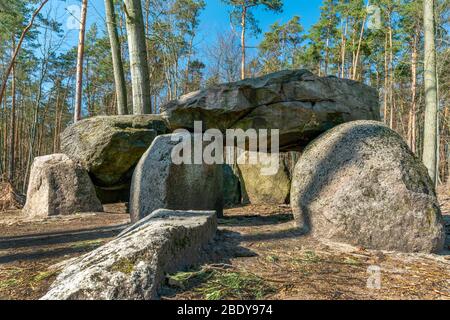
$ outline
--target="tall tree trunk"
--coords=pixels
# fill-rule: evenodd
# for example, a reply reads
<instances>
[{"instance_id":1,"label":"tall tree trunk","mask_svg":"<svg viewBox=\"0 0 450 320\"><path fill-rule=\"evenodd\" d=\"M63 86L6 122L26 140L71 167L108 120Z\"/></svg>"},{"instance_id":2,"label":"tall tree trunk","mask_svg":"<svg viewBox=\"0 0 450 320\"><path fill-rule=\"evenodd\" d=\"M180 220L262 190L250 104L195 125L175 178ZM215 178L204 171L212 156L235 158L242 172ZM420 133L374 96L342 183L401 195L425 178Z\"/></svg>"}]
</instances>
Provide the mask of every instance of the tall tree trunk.
<instances>
[{"instance_id":1,"label":"tall tree trunk","mask_svg":"<svg viewBox=\"0 0 450 320\"><path fill-rule=\"evenodd\" d=\"M245 66L246 58L246 49L245 45L246 39L246 24L247 8L244 4L242 7L241 24L241 79L245 79L246 73L246 64Z\"/></svg>"},{"instance_id":2,"label":"tall tree trunk","mask_svg":"<svg viewBox=\"0 0 450 320\"><path fill-rule=\"evenodd\" d=\"M384 118L383 120L385 124L387 124L388 108L388 98L389 78L388 55L388 36L386 33L385 38L384 59Z\"/></svg>"},{"instance_id":3,"label":"tall tree trunk","mask_svg":"<svg viewBox=\"0 0 450 320\"><path fill-rule=\"evenodd\" d=\"M357 79L357 70L360 52L363 38L365 28L366 18L366 14L363 19L359 37L357 49L353 63L352 69L353 73L352 75L352 79L355 80Z\"/></svg>"},{"instance_id":4,"label":"tall tree trunk","mask_svg":"<svg viewBox=\"0 0 450 320\"><path fill-rule=\"evenodd\" d=\"M393 88L394 84L394 80L393 49L393 31L391 23L391 16L389 19L389 26L388 30L389 34L389 45L390 49L389 54L389 75L390 73L389 82L389 93L390 115L390 128L393 129L394 127L395 105L394 96L394 92Z\"/></svg>"},{"instance_id":5,"label":"tall tree trunk","mask_svg":"<svg viewBox=\"0 0 450 320\"><path fill-rule=\"evenodd\" d=\"M57 149L58 137L59 134L58 129L58 122L60 111L61 113L60 106L60 96L61 96L59 80L58 83L56 86L57 95L56 97L55 114L54 125L53 144L53 153L56 153L58 148Z\"/></svg>"},{"instance_id":6,"label":"tall tree trunk","mask_svg":"<svg viewBox=\"0 0 450 320\"><path fill-rule=\"evenodd\" d=\"M121 53L120 44L119 38L116 25L116 19L113 0L105 0L105 10L107 27L110 41L114 75L115 87L116 91L117 107L117 114L122 115L128 114L127 103L127 97L126 86Z\"/></svg>"},{"instance_id":7,"label":"tall tree trunk","mask_svg":"<svg viewBox=\"0 0 450 320\"><path fill-rule=\"evenodd\" d=\"M341 78L344 78L345 76L345 69L346 51L347 34L348 28L348 17L347 19L346 17L344 30L342 34L341 41L342 48L341 49Z\"/></svg>"},{"instance_id":8,"label":"tall tree trunk","mask_svg":"<svg viewBox=\"0 0 450 320\"><path fill-rule=\"evenodd\" d=\"M80 121L81 117L82 100L83 70L84 45L85 39L86 15L87 11L87 0L82 0L81 16L78 46L77 60L76 75L76 90L75 99L74 118L74 122Z\"/></svg>"},{"instance_id":9,"label":"tall tree trunk","mask_svg":"<svg viewBox=\"0 0 450 320\"><path fill-rule=\"evenodd\" d=\"M141 0L124 0L126 17L126 25L130 60L130 64L132 83L133 111L134 114L146 114L151 113L151 101L149 75L147 60L145 34L141 4Z\"/></svg>"},{"instance_id":10,"label":"tall tree trunk","mask_svg":"<svg viewBox=\"0 0 450 320\"><path fill-rule=\"evenodd\" d=\"M436 66L435 35L434 30L434 0L424 0L424 73L425 95L425 115L424 128L423 151L423 161L428 170L430 176L433 182L437 183L436 165L437 167L437 131L438 121L437 87Z\"/></svg>"},{"instance_id":11,"label":"tall tree trunk","mask_svg":"<svg viewBox=\"0 0 450 320\"><path fill-rule=\"evenodd\" d=\"M416 114L417 104L416 100L417 90L416 88L417 84L417 55L418 33L417 27L416 29L416 33L413 37L412 49L411 54L411 104L409 116L408 131L408 143L411 149L415 154L416 150L416 130L415 126L416 120Z\"/></svg>"},{"instance_id":12,"label":"tall tree trunk","mask_svg":"<svg viewBox=\"0 0 450 320\"><path fill-rule=\"evenodd\" d=\"M13 183L14 179L15 159L15 151L16 117L16 90L15 67L15 62L13 65L11 73L12 77L11 92L11 99L12 103L11 106L10 127L9 158L8 177L9 183ZM12 40L12 45L13 53L15 50L15 41L13 35Z\"/></svg>"},{"instance_id":13,"label":"tall tree trunk","mask_svg":"<svg viewBox=\"0 0 450 320\"><path fill-rule=\"evenodd\" d=\"M7 111L6 100L3 101L3 105L2 116L4 117L3 128L3 145L1 157L3 160L3 173L7 173L7 161L8 141L8 118Z\"/></svg>"},{"instance_id":14,"label":"tall tree trunk","mask_svg":"<svg viewBox=\"0 0 450 320\"><path fill-rule=\"evenodd\" d=\"M329 57L329 46L330 38L328 32L327 34L326 41L325 56L325 60L324 73L326 77L328 75Z\"/></svg>"},{"instance_id":15,"label":"tall tree trunk","mask_svg":"<svg viewBox=\"0 0 450 320\"><path fill-rule=\"evenodd\" d=\"M189 83L190 68L192 52L193 50L193 44L194 36L191 36L189 44L189 47L187 57L187 63L185 75L185 83L184 94L188 93L189 89L188 83Z\"/></svg>"}]
</instances>

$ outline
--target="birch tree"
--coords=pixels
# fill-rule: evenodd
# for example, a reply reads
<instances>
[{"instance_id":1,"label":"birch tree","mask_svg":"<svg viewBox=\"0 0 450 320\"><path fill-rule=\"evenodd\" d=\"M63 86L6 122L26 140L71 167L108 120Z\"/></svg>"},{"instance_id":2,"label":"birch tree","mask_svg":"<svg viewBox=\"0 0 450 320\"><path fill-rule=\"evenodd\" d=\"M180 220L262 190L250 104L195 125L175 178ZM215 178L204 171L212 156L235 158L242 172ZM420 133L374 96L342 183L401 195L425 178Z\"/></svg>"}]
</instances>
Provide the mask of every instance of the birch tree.
<instances>
[{"instance_id":1,"label":"birch tree","mask_svg":"<svg viewBox=\"0 0 450 320\"><path fill-rule=\"evenodd\" d=\"M438 131L437 127L438 123L438 104L437 89L436 66L435 30L434 21L434 0L424 0L423 6L424 24L424 74L425 96L425 118L424 127L423 150L423 161L428 170L430 177L435 184L437 180L436 173L438 148L437 143L438 140L437 135Z\"/></svg>"}]
</instances>

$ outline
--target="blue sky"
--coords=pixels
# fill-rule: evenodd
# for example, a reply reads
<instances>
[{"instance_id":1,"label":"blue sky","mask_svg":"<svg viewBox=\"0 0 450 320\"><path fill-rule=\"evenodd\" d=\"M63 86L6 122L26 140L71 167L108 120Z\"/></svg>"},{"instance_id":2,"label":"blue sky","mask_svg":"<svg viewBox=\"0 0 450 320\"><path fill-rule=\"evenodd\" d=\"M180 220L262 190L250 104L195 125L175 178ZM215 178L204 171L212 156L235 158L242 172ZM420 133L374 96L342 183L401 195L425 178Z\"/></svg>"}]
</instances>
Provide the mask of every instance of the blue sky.
<instances>
[{"instance_id":1,"label":"blue sky","mask_svg":"<svg viewBox=\"0 0 450 320\"><path fill-rule=\"evenodd\" d=\"M259 22L263 32L269 30L270 25L277 21L282 22L286 22L294 16L298 14L304 27L307 31L311 25L317 21L320 13L321 0L285 0L283 13L279 14L275 14L264 10L256 10L255 15ZM200 48L206 44L212 42L217 33L226 30L230 29L228 12L229 8L219 0L206 0L207 5L201 16L201 23L197 40L198 46ZM66 9L76 5L80 6L81 0L50 0L44 12L52 11L50 16L57 19L63 23L63 27L66 32L66 38L62 50L66 50L77 44L78 30L71 29L70 25L74 20ZM97 24L100 30L104 30L104 0L88 0L88 5L87 28L93 23ZM252 46L256 45L262 36L262 34L257 38L252 37L248 39L248 45Z\"/></svg>"}]
</instances>

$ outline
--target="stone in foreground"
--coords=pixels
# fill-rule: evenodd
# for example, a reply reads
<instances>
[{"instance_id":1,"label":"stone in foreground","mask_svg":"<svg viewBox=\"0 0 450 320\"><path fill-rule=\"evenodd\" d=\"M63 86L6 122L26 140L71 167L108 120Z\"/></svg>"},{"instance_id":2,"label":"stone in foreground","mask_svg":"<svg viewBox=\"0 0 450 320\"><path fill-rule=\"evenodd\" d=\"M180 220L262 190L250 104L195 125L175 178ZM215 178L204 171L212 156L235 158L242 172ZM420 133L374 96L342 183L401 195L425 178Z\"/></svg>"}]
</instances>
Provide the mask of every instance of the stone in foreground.
<instances>
[{"instance_id":1,"label":"stone in foreground","mask_svg":"<svg viewBox=\"0 0 450 320\"><path fill-rule=\"evenodd\" d=\"M381 123L372 121L357 121L338 126L312 142L301 157L295 168L291 191L291 204L296 221L315 237L375 249L409 252L438 252L443 248L445 237L443 221L433 185L425 167L414 155L399 135Z\"/></svg>"},{"instance_id":2,"label":"stone in foreground","mask_svg":"<svg viewBox=\"0 0 450 320\"><path fill-rule=\"evenodd\" d=\"M172 159L172 153L175 147L179 145L183 138L193 141L194 134L169 134L158 136L142 157L135 169L132 180L130 198L130 211L132 223L140 220L155 210L160 208L176 210L215 210L220 217L223 211L223 178L222 165L218 164L207 165L202 160L202 164L175 164Z\"/></svg>"},{"instance_id":3,"label":"stone in foreground","mask_svg":"<svg viewBox=\"0 0 450 320\"><path fill-rule=\"evenodd\" d=\"M31 168L26 203L24 207L24 212L31 217L46 217L58 215L66 215L84 212L103 212L102 206L96 195L94 187L87 172L80 165L63 154L54 154L35 158Z\"/></svg>"},{"instance_id":4,"label":"stone in foreground","mask_svg":"<svg viewBox=\"0 0 450 320\"><path fill-rule=\"evenodd\" d=\"M202 257L202 249L214 236L217 226L217 220L214 212L206 212L158 210L121 234L112 241L79 258L63 269L50 288L48 293L41 299L46 300L71 300L75 299L88 300L146 300L158 298L158 291L167 273L172 273L199 262Z\"/></svg>"},{"instance_id":5,"label":"stone in foreground","mask_svg":"<svg viewBox=\"0 0 450 320\"><path fill-rule=\"evenodd\" d=\"M134 167L157 135L167 133L167 128L165 122L160 116L152 115L128 115L124 116L102 116L94 117L80 121L66 129L61 135L61 148L63 152L73 159L80 161L92 177L95 185L106 190L119 190L128 188Z\"/></svg>"},{"instance_id":6,"label":"stone in foreground","mask_svg":"<svg viewBox=\"0 0 450 320\"><path fill-rule=\"evenodd\" d=\"M174 130L180 128L192 130L194 125L194 121L203 121L203 129L216 128L224 131L229 128L252 129L280 129L280 150L299 150L323 132L339 124L355 120L379 120L380 116L378 94L376 90L359 82L333 77L319 77L306 70L287 70L255 78L247 79L237 82L222 84L210 88L185 95L178 100L171 101L161 108L164 118L168 121L170 129Z\"/></svg>"}]
</instances>

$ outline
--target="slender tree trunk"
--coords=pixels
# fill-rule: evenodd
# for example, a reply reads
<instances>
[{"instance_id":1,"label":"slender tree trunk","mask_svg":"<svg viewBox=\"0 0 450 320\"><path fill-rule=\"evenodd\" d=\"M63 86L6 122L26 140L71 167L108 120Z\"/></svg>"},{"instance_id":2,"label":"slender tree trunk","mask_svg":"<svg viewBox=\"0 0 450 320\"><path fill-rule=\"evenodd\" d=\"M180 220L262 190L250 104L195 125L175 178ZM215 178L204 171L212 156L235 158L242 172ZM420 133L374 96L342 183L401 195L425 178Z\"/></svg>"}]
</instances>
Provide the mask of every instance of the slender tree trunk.
<instances>
[{"instance_id":1,"label":"slender tree trunk","mask_svg":"<svg viewBox=\"0 0 450 320\"><path fill-rule=\"evenodd\" d=\"M409 115L408 132L408 143L411 149L415 154L416 150L416 138L415 134L416 130L415 128L416 118L416 112L417 106L416 102L417 88L416 90L417 82L417 46L418 38L417 34L418 30L416 28L416 35L413 36L412 50L411 55L411 106Z\"/></svg>"},{"instance_id":2,"label":"slender tree trunk","mask_svg":"<svg viewBox=\"0 0 450 320\"><path fill-rule=\"evenodd\" d=\"M362 23L362 24L359 37L357 49L352 69L353 69L352 79L355 80L356 80L357 76L357 69L360 52L362 42L364 33L366 20L366 16L364 16Z\"/></svg>"},{"instance_id":3,"label":"slender tree trunk","mask_svg":"<svg viewBox=\"0 0 450 320\"><path fill-rule=\"evenodd\" d=\"M244 4L242 7L241 24L241 79L245 79L246 75L246 64L245 66L246 58L246 49L245 45L246 39L246 24L247 8Z\"/></svg>"},{"instance_id":4,"label":"slender tree trunk","mask_svg":"<svg viewBox=\"0 0 450 320\"><path fill-rule=\"evenodd\" d=\"M328 33L327 35L326 41L325 56L325 60L324 73L326 77L328 75L329 57L329 43L330 41Z\"/></svg>"},{"instance_id":5,"label":"slender tree trunk","mask_svg":"<svg viewBox=\"0 0 450 320\"><path fill-rule=\"evenodd\" d=\"M127 103L127 98L126 85L123 67L119 38L116 25L116 17L115 13L113 0L105 0L105 10L107 27L110 41L113 66L114 73L114 77L116 93L117 105L117 114L122 115L128 114Z\"/></svg>"},{"instance_id":6,"label":"slender tree trunk","mask_svg":"<svg viewBox=\"0 0 450 320\"><path fill-rule=\"evenodd\" d=\"M3 146L2 150L1 157L3 160L3 173L6 174L7 170L7 164L8 138L8 121L7 112L6 99L5 101L4 99L3 104L2 116L4 120L3 123ZM7 176L3 177L6 178L6 177Z\"/></svg>"},{"instance_id":7,"label":"slender tree trunk","mask_svg":"<svg viewBox=\"0 0 450 320\"><path fill-rule=\"evenodd\" d=\"M425 115L424 128L423 151L423 161L428 170L430 176L433 182L437 182L436 166L437 166L437 124L438 115L437 92L436 59L434 25L434 0L424 0L424 73L425 95Z\"/></svg>"},{"instance_id":8,"label":"slender tree trunk","mask_svg":"<svg viewBox=\"0 0 450 320\"><path fill-rule=\"evenodd\" d=\"M127 31L131 73L132 83L133 111L134 114L146 114L151 113L151 101L149 75L147 60L145 33L143 21L142 9L140 0L124 0L126 17L126 27Z\"/></svg>"},{"instance_id":9,"label":"slender tree trunk","mask_svg":"<svg viewBox=\"0 0 450 320\"><path fill-rule=\"evenodd\" d=\"M389 93L390 115L390 128L393 129L394 127L395 105L394 96L393 84L394 86L394 76L393 55L393 32L391 24L391 18L389 18L389 26L388 30L389 34L389 75L390 73L389 82Z\"/></svg>"},{"instance_id":10,"label":"slender tree trunk","mask_svg":"<svg viewBox=\"0 0 450 320\"><path fill-rule=\"evenodd\" d=\"M385 41L384 60L384 119L383 119L385 124L387 124L388 108L388 98L389 78L388 55L388 36L386 33L385 37Z\"/></svg>"},{"instance_id":11,"label":"slender tree trunk","mask_svg":"<svg viewBox=\"0 0 450 320\"><path fill-rule=\"evenodd\" d=\"M8 179L11 184L14 180L15 160L15 147L16 125L16 88L15 63L13 63L11 74L12 75L11 94L11 99L12 103L11 106L10 127L9 158ZM13 35L12 40L12 45L13 53L15 50L15 41Z\"/></svg>"},{"instance_id":12,"label":"slender tree trunk","mask_svg":"<svg viewBox=\"0 0 450 320\"><path fill-rule=\"evenodd\" d=\"M193 44L194 36L192 36L189 43L189 48L187 58L187 63L185 77L185 85L184 92L185 94L188 93L189 89L188 85L190 72L190 67L191 59L193 48Z\"/></svg>"},{"instance_id":13,"label":"slender tree trunk","mask_svg":"<svg viewBox=\"0 0 450 320\"><path fill-rule=\"evenodd\" d=\"M346 18L345 23L344 31L342 34L341 43L342 41L341 56L341 78L344 78L345 76L345 69L346 51L347 34L348 26L348 18Z\"/></svg>"},{"instance_id":14,"label":"slender tree trunk","mask_svg":"<svg viewBox=\"0 0 450 320\"><path fill-rule=\"evenodd\" d=\"M84 52L85 32L86 22L87 4L87 0L82 0L81 16L78 46L77 60L76 75L76 90L75 99L74 118L74 122L78 122L81 118L82 98L83 74L83 62Z\"/></svg>"},{"instance_id":15,"label":"slender tree trunk","mask_svg":"<svg viewBox=\"0 0 450 320\"><path fill-rule=\"evenodd\" d=\"M58 122L60 110L60 98L61 94L60 91L60 87L59 82L56 87L57 93L55 111L54 127L53 142L53 153L56 153L57 151L57 145L59 132L58 131Z\"/></svg>"}]
</instances>

